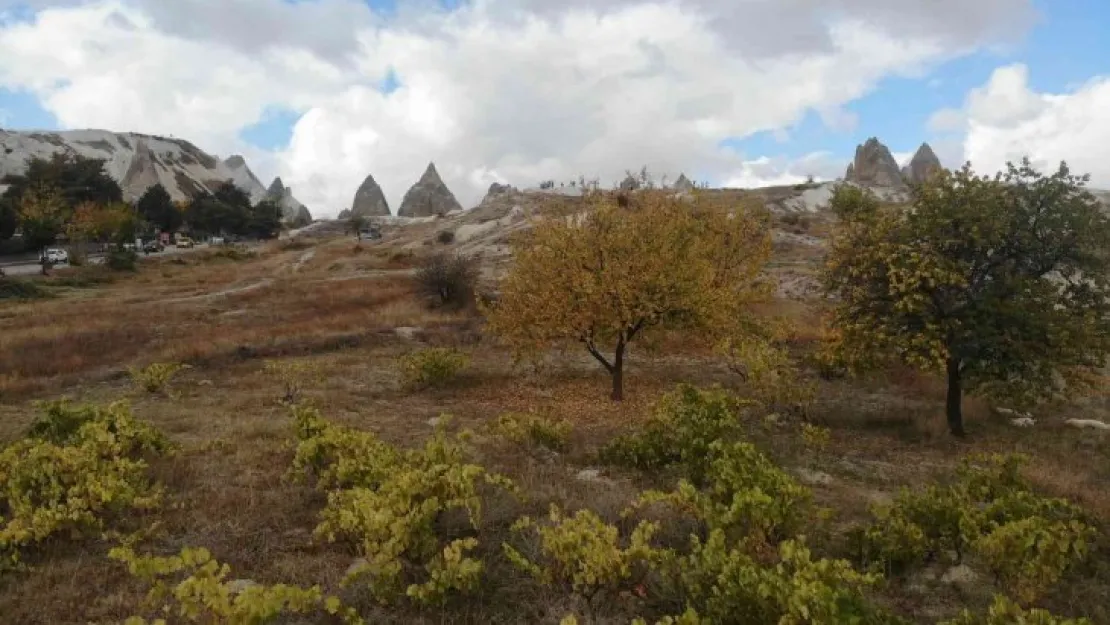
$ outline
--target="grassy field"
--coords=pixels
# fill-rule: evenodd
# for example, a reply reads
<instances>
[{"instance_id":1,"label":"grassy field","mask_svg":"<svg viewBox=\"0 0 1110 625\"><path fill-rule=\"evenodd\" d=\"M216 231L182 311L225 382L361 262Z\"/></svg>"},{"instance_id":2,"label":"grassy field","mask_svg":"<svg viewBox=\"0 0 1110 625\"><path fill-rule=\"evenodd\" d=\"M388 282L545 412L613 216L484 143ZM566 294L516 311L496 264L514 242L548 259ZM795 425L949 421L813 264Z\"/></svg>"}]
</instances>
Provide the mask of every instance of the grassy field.
<instances>
[{"instance_id":1,"label":"grassy field","mask_svg":"<svg viewBox=\"0 0 1110 625\"><path fill-rule=\"evenodd\" d=\"M159 523L143 547L166 554L187 546L204 546L232 567L234 577L265 583L318 584L335 591L355 556L349 547L312 540L324 498L317 491L283 478L292 458L293 428L279 382L263 370L265 360L311 362L321 375L305 386L304 397L332 421L376 432L389 443L412 448L428 438L439 415L453 415L452 429L471 428L478 462L515 480L529 499L495 498L484 511L481 553L488 566L480 591L439 608L375 608L366 597L342 593L374 623L554 623L577 607L564 593L541 585L509 565L499 551L513 521L523 514L543 515L551 502L568 509L591 508L610 521L644 488L669 488L669 479L601 465L595 454L603 443L645 421L658 399L679 383L720 384L744 393L742 385L709 351L679 340L664 341L657 355L633 350L623 404L607 402L608 379L583 349L554 353L540 370L514 365L512 355L484 333L476 313L431 310L413 294L413 256L387 244L356 243L347 237L298 245L274 243L249 256L211 252L141 263L139 271L104 282L57 277L49 299L0 303L0 443L17 439L35 416L34 401L62 397L101 403L129 397L136 413L166 432L181 452L154 464L155 477L167 486L168 503L139 524ZM1026 476L1047 493L1070 498L1105 523L1110 521L1110 435L1063 426L1066 417L1106 418L1110 408L1104 396L1039 409L1035 428L1015 428L978 400L967 405L969 438L955 441L944 433L943 388L937 380L906 371L891 371L880 379L827 381L807 372L819 389L808 419L832 432L829 448L815 457L803 446L795 419L753 427L759 446L783 467L806 471L817 503L837 509L830 535L867 516L869 504L888 500L898 489L949 474L970 451L1024 452L1033 457ZM0 574L0 623L53 625L118 621L134 613L146 589L106 556L111 540L51 540L25 557L30 569ZM931 623L966 606L982 610L995 588L986 572L972 585L921 583L916 578L894 579L879 588L877 601L918 622ZM1110 566L1104 544L1089 567L1070 576L1040 603L1058 612L1110 622ZM408 390L400 382L396 361L411 350L429 345L455 347L469 355L470 365L453 385L439 390ZM541 453L493 435L488 424L507 411L535 412L573 424L567 450ZM127 366L178 361L192 366L172 380L173 397L137 392L126 374ZM802 323L798 352L812 348L816 315L807 303L783 300L771 308ZM598 622L626 623L642 611L644 598L623 595L602 606ZM792 266L800 262L795 249L782 258ZM397 327L418 328L409 337Z\"/></svg>"}]
</instances>

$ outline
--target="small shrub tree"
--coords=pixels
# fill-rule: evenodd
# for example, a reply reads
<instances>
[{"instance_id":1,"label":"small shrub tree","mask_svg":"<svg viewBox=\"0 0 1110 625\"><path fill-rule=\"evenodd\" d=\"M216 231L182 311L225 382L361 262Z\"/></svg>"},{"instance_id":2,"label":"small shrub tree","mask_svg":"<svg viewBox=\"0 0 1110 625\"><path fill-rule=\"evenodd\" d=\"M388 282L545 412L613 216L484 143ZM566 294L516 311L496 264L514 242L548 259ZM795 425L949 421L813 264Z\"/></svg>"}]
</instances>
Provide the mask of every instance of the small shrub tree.
<instances>
[{"instance_id":1,"label":"small shrub tree","mask_svg":"<svg viewBox=\"0 0 1110 625\"><path fill-rule=\"evenodd\" d=\"M771 249L764 214L739 207L713 206L704 194L695 196L692 204L662 191L643 191L621 208L619 196L611 193L588 193L585 216L551 217L538 222L529 234L514 243L514 264L501 286L500 301L489 310L490 329L510 342L520 352L535 352L562 341L579 341L612 377L612 400L624 399L624 359L629 344L654 328L667 327L721 332L742 326L741 320L751 320L747 305L768 295L758 277Z\"/></svg>"},{"instance_id":2,"label":"small shrub tree","mask_svg":"<svg viewBox=\"0 0 1110 625\"><path fill-rule=\"evenodd\" d=\"M435 255L427 259L417 270L416 281L419 292L435 301L438 305L453 308L462 308L473 302L478 276L478 268L473 259L462 255L444 254Z\"/></svg>"},{"instance_id":3,"label":"small shrub tree","mask_svg":"<svg viewBox=\"0 0 1110 625\"><path fill-rule=\"evenodd\" d=\"M839 335L836 352L853 365L874 365L885 357L896 357L917 368L942 372L947 379L946 417L951 434L963 436L962 399L965 391L1005 392L1009 399L1032 399L1052 393L1059 377L1074 385L1103 364L1110 349L1110 257L1104 251L1110 236L1110 218L1084 186L1088 178L1072 175L1064 164L1050 176L1041 175L1026 160L991 178L975 176L969 165L956 172L941 172L913 190L912 208L885 207L866 192L850 187L839 187L830 205L840 219L823 278L826 290L837 298L832 322Z\"/></svg>"},{"instance_id":4,"label":"small shrub tree","mask_svg":"<svg viewBox=\"0 0 1110 625\"><path fill-rule=\"evenodd\" d=\"M466 355L453 349L443 348L431 348L414 351L401 357L397 363L402 377L403 385L407 388L415 390L431 387L441 387L449 384L468 363Z\"/></svg>"}]
</instances>

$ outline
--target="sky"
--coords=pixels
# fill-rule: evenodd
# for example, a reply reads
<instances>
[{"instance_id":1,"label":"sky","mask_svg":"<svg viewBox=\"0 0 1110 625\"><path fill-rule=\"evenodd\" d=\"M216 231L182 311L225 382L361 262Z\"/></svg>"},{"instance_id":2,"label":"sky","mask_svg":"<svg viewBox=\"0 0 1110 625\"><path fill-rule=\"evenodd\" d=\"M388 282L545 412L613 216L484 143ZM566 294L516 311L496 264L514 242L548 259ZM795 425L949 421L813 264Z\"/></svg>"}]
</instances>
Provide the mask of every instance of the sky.
<instances>
[{"instance_id":1,"label":"sky","mask_svg":"<svg viewBox=\"0 0 1110 625\"><path fill-rule=\"evenodd\" d=\"M404 193L432 162L465 207L476 204L493 181L528 188L543 180L599 179L606 185L643 166L672 180L680 173L715 186L756 186L841 177L858 144L875 135L903 162L926 140L949 168L970 161L979 172L990 173L1025 155L1045 169L1066 160L1074 171L1092 174L1092 186L1110 188L1110 37L1110 2L1100 0L448 0L0 0L0 127L8 129L101 129L179 136L220 157L241 153L263 183L278 175L317 216L333 216L350 204L356 189L369 173L380 183L395 213Z\"/></svg>"}]
</instances>

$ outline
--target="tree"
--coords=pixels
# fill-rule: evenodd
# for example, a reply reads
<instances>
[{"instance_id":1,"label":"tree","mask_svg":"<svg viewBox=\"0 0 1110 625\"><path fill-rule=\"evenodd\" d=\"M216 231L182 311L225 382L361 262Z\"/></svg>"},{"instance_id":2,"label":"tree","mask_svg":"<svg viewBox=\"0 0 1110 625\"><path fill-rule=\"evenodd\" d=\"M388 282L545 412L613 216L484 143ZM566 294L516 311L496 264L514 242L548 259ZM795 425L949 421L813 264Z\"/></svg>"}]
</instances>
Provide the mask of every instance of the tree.
<instances>
[{"instance_id":1,"label":"tree","mask_svg":"<svg viewBox=\"0 0 1110 625\"><path fill-rule=\"evenodd\" d=\"M70 212L62 193L55 187L44 184L37 184L24 190L19 197L18 210L19 219L23 232L24 239L30 249L39 248L54 242L62 231Z\"/></svg>"},{"instance_id":2,"label":"tree","mask_svg":"<svg viewBox=\"0 0 1110 625\"><path fill-rule=\"evenodd\" d=\"M831 319L837 336L835 353L854 366L875 365L892 356L920 369L942 372L947 380L946 417L952 435L963 436L962 394L976 391L1029 401L1052 394L1060 382L1077 384L1104 363L1110 348L1110 260L1105 249L1110 237L1110 220L1084 187L1087 177L1074 177L1063 163L1051 177L1036 172L1026 160L991 178L975 176L968 165L956 172L943 171L914 189L911 208L883 206L871 195L853 187L840 186L830 204L841 220L834 237L823 279L827 291L837 299Z\"/></svg>"},{"instance_id":3,"label":"tree","mask_svg":"<svg viewBox=\"0 0 1110 625\"><path fill-rule=\"evenodd\" d=\"M361 234L368 224L368 220L364 215L358 214L351 214L347 222L348 230L354 234L358 240L361 240Z\"/></svg>"},{"instance_id":4,"label":"tree","mask_svg":"<svg viewBox=\"0 0 1110 625\"><path fill-rule=\"evenodd\" d=\"M535 351L565 340L580 342L612 377L612 400L623 399L623 365L628 344L657 328L674 327L717 334L745 325L740 320L750 319L748 304L764 298L768 289L757 279L771 250L765 213L736 206L714 205L705 194L697 194L690 203L662 191L645 191L627 202L629 208L622 208L615 194L597 191L584 196L588 211L583 215L551 216L537 222L529 235L513 242L515 263L502 283L499 300L489 311L490 328L521 351Z\"/></svg>"},{"instance_id":5,"label":"tree","mask_svg":"<svg viewBox=\"0 0 1110 625\"><path fill-rule=\"evenodd\" d=\"M177 207L165 187L159 183L147 189L135 204L140 216L162 232L174 232L181 227L183 220L183 215Z\"/></svg>"},{"instance_id":6,"label":"tree","mask_svg":"<svg viewBox=\"0 0 1110 625\"><path fill-rule=\"evenodd\" d=\"M19 218L18 212L15 206L0 197L0 241L10 240L18 226Z\"/></svg>"},{"instance_id":7,"label":"tree","mask_svg":"<svg viewBox=\"0 0 1110 625\"><path fill-rule=\"evenodd\" d=\"M253 211L249 195L229 181L221 184L213 193L203 193L192 199L186 213L189 226L192 231L205 234L249 234Z\"/></svg>"},{"instance_id":8,"label":"tree","mask_svg":"<svg viewBox=\"0 0 1110 625\"><path fill-rule=\"evenodd\" d=\"M277 204L268 200L263 200L251 208L251 214L247 230L247 234L263 239L270 239L276 237L281 232L282 218L282 208Z\"/></svg>"},{"instance_id":9,"label":"tree","mask_svg":"<svg viewBox=\"0 0 1110 625\"><path fill-rule=\"evenodd\" d=\"M66 204L71 207L86 201L103 204L122 201L122 188L104 169L105 160L93 159L70 153L57 153L46 159L34 158L29 161L23 174L5 176L3 183L10 185L4 196L18 200L24 191L37 185L48 185L58 189Z\"/></svg>"}]
</instances>

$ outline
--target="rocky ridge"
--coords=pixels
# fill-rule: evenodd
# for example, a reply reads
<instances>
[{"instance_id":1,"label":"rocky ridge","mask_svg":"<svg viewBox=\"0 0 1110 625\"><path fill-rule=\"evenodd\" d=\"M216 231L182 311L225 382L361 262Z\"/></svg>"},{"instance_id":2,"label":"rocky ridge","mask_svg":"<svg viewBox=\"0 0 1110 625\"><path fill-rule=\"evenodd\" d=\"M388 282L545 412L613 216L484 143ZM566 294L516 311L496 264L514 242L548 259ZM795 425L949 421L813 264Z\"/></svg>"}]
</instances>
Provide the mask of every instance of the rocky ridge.
<instances>
[{"instance_id":1,"label":"rocky ridge","mask_svg":"<svg viewBox=\"0 0 1110 625\"><path fill-rule=\"evenodd\" d=\"M368 175L356 191L350 210L351 215L358 215L369 217L391 216L391 212L387 201L381 188L374 179L372 175Z\"/></svg>"},{"instance_id":2,"label":"rocky ridge","mask_svg":"<svg viewBox=\"0 0 1110 625\"><path fill-rule=\"evenodd\" d=\"M427 217L446 214L463 209L453 194L440 177L434 163L430 163L421 177L405 194L398 212L399 217Z\"/></svg>"},{"instance_id":3,"label":"rocky ridge","mask_svg":"<svg viewBox=\"0 0 1110 625\"><path fill-rule=\"evenodd\" d=\"M282 208L283 220L292 223L306 224L312 221L312 216L308 209L292 196L292 189L284 186L280 177L276 177L264 195L264 199L275 203Z\"/></svg>"},{"instance_id":4,"label":"rocky ridge","mask_svg":"<svg viewBox=\"0 0 1110 625\"><path fill-rule=\"evenodd\" d=\"M925 182L932 173L942 168L941 162L928 143L922 143L910 161L901 171L901 175L906 182L913 184L919 184Z\"/></svg>"},{"instance_id":5,"label":"rocky ridge","mask_svg":"<svg viewBox=\"0 0 1110 625\"><path fill-rule=\"evenodd\" d=\"M105 161L105 171L121 185L126 200L135 201L148 187L161 183L175 201L183 201L201 192L213 190L229 179L249 194L253 202L266 196L266 190L247 165L243 157L236 155L222 161L183 139L137 133L121 133L95 129L58 131L10 131L0 129L0 176L23 173L31 158L49 158L55 154L66 153Z\"/></svg>"}]
</instances>

